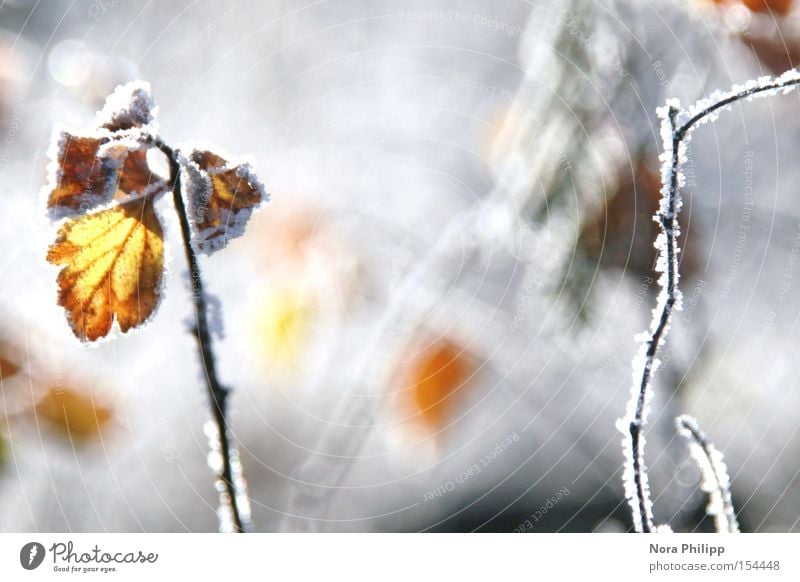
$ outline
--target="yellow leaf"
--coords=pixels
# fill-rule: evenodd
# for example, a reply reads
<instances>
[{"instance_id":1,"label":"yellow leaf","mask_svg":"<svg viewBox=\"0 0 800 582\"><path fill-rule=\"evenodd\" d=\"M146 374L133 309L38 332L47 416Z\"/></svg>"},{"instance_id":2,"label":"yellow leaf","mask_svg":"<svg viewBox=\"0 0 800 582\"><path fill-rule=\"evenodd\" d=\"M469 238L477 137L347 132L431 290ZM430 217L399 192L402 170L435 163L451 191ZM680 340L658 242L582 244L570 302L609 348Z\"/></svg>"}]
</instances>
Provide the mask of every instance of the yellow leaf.
<instances>
[{"instance_id":1,"label":"yellow leaf","mask_svg":"<svg viewBox=\"0 0 800 582\"><path fill-rule=\"evenodd\" d=\"M47 258L53 265L64 265L58 276L59 304L66 309L69 323L75 335L83 341L94 341L109 334L115 315L122 333L141 324L154 312L159 300L164 267L163 232L154 208L154 196L150 195L121 204L111 208L71 220L60 228L57 239L48 252Z\"/></svg>"},{"instance_id":2,"label":"yellow leaf","mask_svg":"<svg viewBox=\"0 0 800 582\"><path fill-rule=\"evenodd\" d=\"M113 410L105 404L98 402L91 396L70 388L50 388L36 404L35 411L38 419L44 420L73 439L84 440L98 437L105 426L109 423L113 416Z\"/></svg>"}]
</instances>

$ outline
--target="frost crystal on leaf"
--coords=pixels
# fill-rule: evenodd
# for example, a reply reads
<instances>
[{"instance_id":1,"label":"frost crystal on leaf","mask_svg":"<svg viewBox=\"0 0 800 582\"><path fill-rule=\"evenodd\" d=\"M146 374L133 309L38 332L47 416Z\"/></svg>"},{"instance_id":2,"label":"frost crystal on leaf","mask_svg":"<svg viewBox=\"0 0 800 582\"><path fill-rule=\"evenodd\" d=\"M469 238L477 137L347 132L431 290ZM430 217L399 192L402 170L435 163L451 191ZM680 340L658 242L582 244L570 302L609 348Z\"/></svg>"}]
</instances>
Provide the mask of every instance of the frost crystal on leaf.
<instances>
[{"instance_id":1,"label":"frost crystal on leaf","mask_svg":"<svg viewBox=\"0 0 800 582\"><path fill-rule=\"evenodd\" d=\"M187 197L189 217L193 233L192 244L196 251L206 254L212 254L225 246L231 239L241 236L253 211L270 198L255 174L250 164L245 162L236 164L226 161L223 157L206 150L191 149L188 155L180 154L179 159L181 166L181 181Z\"/></svg>"},{"instance_id":2,"label":"frost crystal on leaf","mask_svg":"<svg viewBox=\"0 0 800 582\"><path fill-rule=\"evenodd\" d=\"M134 81L123 85L118 86L112 94L108 97L102 110L97 114L96 125L110 131L123 131L137 129L156 134L155 119L157 107L148 82L140 81Z\"/></svg>"},{"instance_id":3,"label":"frost crystal on leaf","mask_svg":"<svg viewBox=\"0 0 800 582\"><path fill-rule=\"evenodd\" d=\"M123 160L114 152L102 149L103 145L109 141L108 132L99 132L93 135L83 136L74 135L59 127L54 133L48 153L50 160L48 167L48 181L44 190L47 206L47 211L51 219L55 220L84 213L110 201L113 197Z\"/></svg>"}]
</instances>

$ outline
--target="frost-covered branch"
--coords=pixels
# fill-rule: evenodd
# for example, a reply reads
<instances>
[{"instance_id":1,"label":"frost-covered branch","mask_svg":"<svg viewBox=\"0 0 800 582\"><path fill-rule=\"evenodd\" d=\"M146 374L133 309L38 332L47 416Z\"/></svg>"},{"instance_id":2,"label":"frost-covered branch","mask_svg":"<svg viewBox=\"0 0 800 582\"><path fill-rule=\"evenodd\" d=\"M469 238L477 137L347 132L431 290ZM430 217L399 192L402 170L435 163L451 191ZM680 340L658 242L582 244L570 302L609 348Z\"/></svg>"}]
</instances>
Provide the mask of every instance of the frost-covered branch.
<instances>
[{"instance_id":1,"label":"frost-covered branch","mask_svg":"<svg viewBox=\"0 0 800 582\"><path fill-rule=\"evenodd\" d=\"M686 109L681 109L679 101L672 99L658 111L664 150L660 157L662 163L661 176L662 183L660 208L654 219L662 228L655 242L658 253L656 270L661 273L659 283L661 290L649 329L636 338L642 343L633 363L633 380L632 393L625 418L617 424L624 436L623 447L625 462L623 477L626 497L632 509L634 527L637 532L654 532L652 506L644 457L644 442L643 430L646 422L653 375L659 365L658 352L668 332L673 310L681 308L681 294L679 288L679 228L678 217L681 207L680 187L685 183L680 167L686 160L686 147L696 126L716 119L720 112L743 99L750 100L756 97L774 95L791 91L800 83L800 73L792 69L777 78L763 77L732 88L730 92L716 92Z\"/></svg>"},{"instance_id":2,"label":"frost-covered branch","mask_svg":"<svg viewBox=\"0 0 800 582\"><path fill-rule=\"evenodd\" d=\"M687 415L682 415L675 420L680 434L688 439L691 453L701 471L702 477L701 488L710 495L706 511L714 520L717 533L739 533L739 527L731 497L730 486L730 479L722 455L704 433L700 430L696 419Z\"/></svg>"},{"instance_id":3,"label":"frost-covered branch","mask_svg":"<svg viewBox=\"0 0 800 582\"><path fill-rule=\"evenodd\" d=\"M211 448L210 463L219 477L218 489L220 497L219 518L226 530L228 521L232 530L239 533L248 532L250 513L245 483L242 473L238 453L231 439L228 415L228 401L229 389L221 383L218 377L212 343L212 334L208 319L209 309L197 258L192 242L191 226L181 189L180 166L177 153L160 140L155 140L155 144L167 157L170 169L170 181L175 209L179 219L183 244L190 275L190 282L195 310L196 324L192 326L192 332L196 339L211 406L211 423L205 429Z\"/></svg>"}]
</instances>

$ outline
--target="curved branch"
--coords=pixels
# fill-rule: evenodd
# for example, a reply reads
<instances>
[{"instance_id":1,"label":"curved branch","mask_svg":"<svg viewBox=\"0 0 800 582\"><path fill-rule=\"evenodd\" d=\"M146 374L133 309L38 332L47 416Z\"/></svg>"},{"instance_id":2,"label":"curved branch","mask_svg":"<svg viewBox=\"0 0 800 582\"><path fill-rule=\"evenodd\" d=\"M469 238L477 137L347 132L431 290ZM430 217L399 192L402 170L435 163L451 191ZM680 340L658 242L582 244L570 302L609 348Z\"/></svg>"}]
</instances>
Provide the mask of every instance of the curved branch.
<instances>
[{"instance_id":1,"label":"curved branch","mask_svg":"<svg viewBox=\"0 0 800 582\"><path fill-rule=\"evenodd\" d=\"M739 533L739 527L732 501L730 489L730 479L722 455L700 429L696 419L687 415L682 415L676 419L676 424L680 433L690 442L691 451L703 475L702 489L709 493L709 502L706 512L714 518L717 533Z\"/></svg>"},{"instance_id":2,"label":"curved branch","mask_svg":"<svg viewBox=\"0 0 800 582\"><path fill-rule=\"evenodd\" d=\"M631 507L635 531L646 533L654 531L652 509L646 466L644 462L644 431L653 376L658 366L658 352L665 339L674 308L680 309L678 246L679 229L678 218L681 207L680 188L683 183L681 165L685 158L685 149L693 130L697 125L716 118L718 112L744 99L773 95L781 91L788 92L800 85L800 72L791 69L776 79L764 77L725 93L719 92L699 101L686 110L681 110L678 100L669 100L665 108L660 108L658 113L662 118L661 133L664 143L660 208L655 218L662 230L655 244L659 250L656 269L662 273L658 283L662 288L651 324L643 335L644 341L633 364L634 385L626 416L618 426L624 435L623 446L625 457L624 483L626 496Z\"/></svg>"}]
</instances>

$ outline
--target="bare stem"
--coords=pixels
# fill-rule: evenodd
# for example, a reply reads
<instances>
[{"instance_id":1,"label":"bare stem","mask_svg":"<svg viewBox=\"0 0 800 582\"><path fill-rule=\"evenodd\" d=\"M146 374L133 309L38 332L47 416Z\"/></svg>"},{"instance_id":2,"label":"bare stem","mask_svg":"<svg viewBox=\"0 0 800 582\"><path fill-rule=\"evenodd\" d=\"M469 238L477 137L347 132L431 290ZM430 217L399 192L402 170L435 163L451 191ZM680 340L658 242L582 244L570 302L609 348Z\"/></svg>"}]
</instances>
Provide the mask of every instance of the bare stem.
<instances>
[{"instance_id":1,"label":"bare stem","mask_svg":"<svg viewBox=\"0 0 800 582\"><path fill-rule=\"evenodd\" d=\"M198 344L198 351L205 375L208 394L210 400L212 417L217 429L222 459L222 467L219 477L223 482L229 501L234 528L237 533L244 533L246 529L237 497L237 488L234 478L231 453L232 448L227 413L227 398L230 390L218 380L207 313L208 309L201 274L196 255L191 244L191 231L185 204L182 196L179 176L180 168L175 152L160 140L155 138L154 143L168 158L170 169L170 180L175 209L180 222L182 239L190 275L191 287L197 323L191 328Z\"/></svg>"},{"instance_id":2,"label":"bare stem","mask_svg":"<svg viewBox=\"0 0 800 582\"><path fill-rule=\"evenodd\" d=\"M664 236L659 255L663 261L664 274L660 281L664 291L661 301L660 311L656 310L648 334L638 389L633 396L635 402L628 426L630 441L629 462L631 468L635 501L631 500L634 511L634 524L642 523L639 529L643 534L653 531L652 507L644 461L644 441L642 435L646 419L646 406L657 361L658 350L664 342L673 311L679 300L678 226L681 150L689 140L694 127L722 109L743 99L769 95L779 89L790 90L800 85L800 75L795 71L789 71L777 79L761 79L743 88L734 90L703 106L699 103L689 110L680 110L676 104L671 104L667 112L669 127L667 143L670 148L667 170L662 188L662 203L656 218ZM679 125L678 116L687 112L687 119Z\"/></svg>"}]
</instances>

